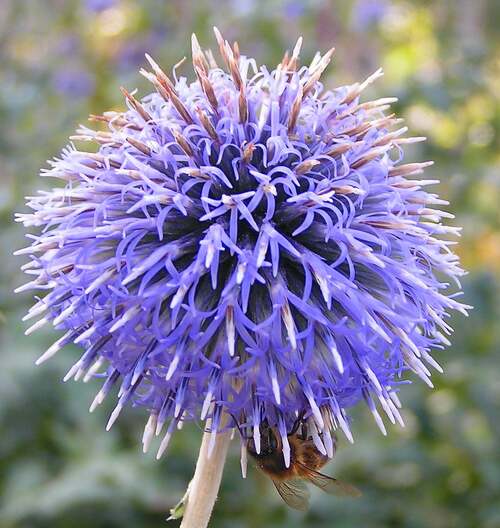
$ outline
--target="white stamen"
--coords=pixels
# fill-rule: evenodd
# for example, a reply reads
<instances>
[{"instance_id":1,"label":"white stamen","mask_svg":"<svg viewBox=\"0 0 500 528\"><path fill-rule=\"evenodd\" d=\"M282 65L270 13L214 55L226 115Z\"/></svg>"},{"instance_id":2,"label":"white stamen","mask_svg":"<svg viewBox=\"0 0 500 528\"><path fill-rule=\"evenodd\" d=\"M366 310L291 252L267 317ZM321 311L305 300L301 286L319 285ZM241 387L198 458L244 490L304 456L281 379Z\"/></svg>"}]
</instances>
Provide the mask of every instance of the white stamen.
<instances>
[{"instance_id":1,"label":"white stamen","mask_svg":"<svg viewBox=\"0 0 500 528\"><path fill-rule=\"evenodd\" d=\"M79 360L78 362L73 365L66 374L63 378L63 382L66 382L73 377L77 373L81 366L81 364Z\"/></svg>"},{"instance_id":2,"label":"white stamen","mask_svg":"<svg viewBox=\"0 0 500 528\"><path fill-rule=\"evenodd\" d=\"M39 365L43 363L52 357L60 350L61 350L63 341L67 338L67 334L61 338L54 343L36 360L35 365Z\"/></svg>"},{"instance_id":3,"label":"white stamen","mask_svg":"<svg viewBox=\"0 0 500 528\"><path fill-rule=\"evenodd\" d=\"M431 388L434 387L430 379L431 373L418 357L411 353L407 348L403 347L402 349L404 358L409 367Z\"/></svg>"},{"instance_id":4,"label":"white stamen","mask_svg":"<svg viewBox=\"0 0 500 528\"><path fill-rule=\"evenodd\" d=\"M437 331L435 331L434 334L435 337L442 343L450 347L451 343L441 332ZM441 368L441 372L442 372L442 368L440 367ZM438 368L437 370L439 370Z\"/></svg>"},{"instance_id":5,"label":"white stamen","mask_svg":"<svg viewBox=\"0 0 500 528\"><path fill-rule=\"evenodd\" d=\"M319 274L320 273L315 273L315 278L320 288L320 290L326 303L330 306L331 304L331 294L327 279Z\"/></svg>"},{"instance_id":6,"label":"white stamen","mask_svg":"<svg viewBox=\"0 0 500 528\"><path fill-rule=\"evenodd\" d=\"M104 364L105 360L103 357L99 357L89 369L83 378L83 382L85 383L89 382L92 378L97 372L103 364Z\"/></svg>"},{"instance_id":7,"label":"white stamen","mask_svg":"<svg viewBox=\"0 0 500 528\"><path fill-rule=\"evenodd\" d=\"M77 344L89 338L96 332L97 328L96 326L91 326L91 327L75 338L74 343Z\"/></svg>"},{"instance_id":8,"label":"white stamen","mask_svg":"<svg viewBox=\"0 0 500 528\"><path fill-rule=\"evenodd\" d=\"M162 456L166 450L169 444L172 435L172 431L170 426L161 442L161 443L156 456L156 459L159 460Z\"/></svg>"},{"instance_id":9,"label":"white stamen","mask_svg":"<svg viewBox=\"0 0 500 528\"><path fill-rule=\"evenodd\" d=\"M205 266L207 269L211 267L210 266L212 262L215 255L215 247L213 243L209 243L207 249L207 251L205 259Z\"/></svg>"},{"instance_id":10,"label":"white stamen","mask_svg":"<svg viewBox=\"0 0 500 528\"><path fill-rule=\"evenodd\" d=\"M35 323L31 326L25 331L25 335L29 335L35 331L42 327L49 321L49 317L44 317Z\"/></svg>"},{"instance_id":11,"label":"white stamen","mask_svg":"<svg viewBox=\"0 0 500 528\"><path fill-rule=\"evenodd\" d=\"M105 272L100 275L86 288L85 293L87 295L96 289L107 281L114 275L115 271L116 270L112 269Z\"/></svg>"},{"instance_id":12,"label":"white stamen","mask_svg":"<svg viewBox=\"0 0 500 528\"><path fill-rule=\"evenodd\" d=\"M233 358L235 351L235 333L234 314L234 310L233 306L228 306L226 313L226 332L228 348L229 355Z\"/></svg>"},{"instance_id":13,"label":"white stamen","mask_svg":"<svg viewBox=\"0 0 500 528\"><path fill-rule=\"evenodd\" d=\"M373 371L368 365L367 362L363 363L363 368L366 374L370 380L377 390L378 392L382 393L382 387L377 377Z\"/></svg>"},{"instance_id":14,"label":"white stamen","mask_svg":"<svg viewBox=\"0 0 500 528\"><path fill-rule=\"evenodd\" d=\"M331 459L334 455L334 450L332 438L330 432L325 428L322 434L323 438L323 443L325 447L327 456Z\"/></svg>"},{"instance_id":15,"label":"white stamen","mask_svg":"<svg viewBox=\"0 0 500 528\"><path fill-rule=\"evenodd\" d=\"M165 378L167 381L171 379L177 368L180 358L180 354L176 353L170 364Z\"/></svg>"},{"instance_id":16,"label":"white stamen","mask_svg":"<svg viewBox=\"0 0 500 528\"><path fill-rule=\"evenodd\" d=\"M259 427L256 423L253 427L253 437L255 448L256 453L260 455L261 449L261 442L260 431Z\"/></svg>"},{"instance_id":17,"label":"white stamen","mask_svg":"<svg viewBox=\"0 0 500 528\"><path fill-rule=\"evenodd\" d=\"M242 283L245 276L246 269L247 265L245 262L239 264L237 268L236 281L237 285Z\"/></svg>"},{"instance_id":18,"label":"white stamen","mask_svg":"<svg viewBox=\"0 0 500 528\"><path fill-rule=\"evenodd\" d=\"M319 435L317 429L316 425L313 420L309 419L308 422L309 429L314 443L319 452L323 454L323 455L327 455L327 452Z\"/></svg>"},{"instance_id":19,"label":"white stamen","mask_svg":"<svg viewBox=\"0 0 500 528\"><path fill-rule=\"evenodd\" d=\"M111 414L106 426L106 431L109 431L115 422L119 415L123 407L119 402Z\"/></svg>"},{"instance_id":20,"label":"white stamen","mask_svg":"<svg viewBox=\"0 0 500 528\"><path fill-rule=\"evenodd\" d=\"M260 238L258 245L258 250L256 263L256 267L259 268L261 267L264 261L267 252L269 241L269 237L264 233L263 233Z\"/></svg>"},{"instance_id":21,"label":"white stamen","mask_svg":"<svg viewBox=\"0 0 500 528\"><path fill-rule=\"evenodd\" d=\"M79 381L82 378L86 371L85 370L83 367L80 367L77 371L75 375L74 374L74 379L75 381Z\"/></svg>"},{"instance_id":22,"label":"white stamen","mask_svg":"<svg viewBox=\"0 0 500 528\"><path fill-rule=\"evenodd\" d=\"M329 344L329 348L332 354L333 359L336 367L339 373L343 375L344 369L343 363L342 359L335 342L333 338Z\"/></svg>"},{"instance_id":23,"label":"white stamen","mask_svg":"<svg viewBox=\"0 0 500 528\"><path fill-rule=\"evenodd\" d=\"M139 305L135 305L130 308L124 312L123 316L117 321L113 324L109 330L110 334L114 332L120 328L126 325L141 309Z\"/></svg>"},{"instance_id":24,"label":"white stamen","mask_svg":"<svg viewBox=\"0 0 500 528\"><path fill-rule=\"evenodd\" d=\"M69 317L75 313L75 308L79 301L79 298L78 300L73 302L56 317L52 322L54 327L58 325Z\"/></svg>"},{"instance_id":25,"label":"white stamen","mask_svg":"<svg viewBox=\"0 0 500 528\"><path fill-rule=\"evenodd\" d=\"M270 374L273 394L277 405L281 405L281 399L279 382L277 376L276 370L274 364L275 363L271 363L270 370Z\"/></svg>"},{"instance_id":26,"label":"white stamen","mask_svg":"<svg viewBox=\"0 0 500 528\"><path fill-rule=\"evenodd\" d=\"M153 438L157 423L157 414L151 413L146 424L142 438L143 453L147 453L151 444Z\"/></svg>"},{"instance_id":27,"label":"white stamen","mask_svg":"<svg viewBox=\"0 0 500 528\"><path fill-rule=\"evenodd\" d=\"M290 343L293 350L296 350L297 346L295 331L295 326L288 302L286 302L282 308L282 318L285 325Z\"/></svg>"},{"instance_id":28,"label":"white stamen","mask_svg":"<svg viewBox=\"0 0 500 528\"><path fill-rule=\"evenodd\" d=\"M40 284L39 279L34 279L36 280L30 281L18 287L14 290L14 293L18 294L28 290L32 288L37 288Z\"/></svg>"},{"instance_id":29,"label":"white stamen","mask_svg":"<svg viewBox=\"0 0 500 528\"><path fill-rule=\"evenodd\" d=\"M348 425L342 414L338 413L340 414L335 415L341 428L349 442L353 445L354 441L352 434Z\"/></svg>"},{"instance_id":30,"label":"white stamen","mask_svg":"<svg viewBox=\"0 0 500 528\"><path fill-rule=\"evenodd\" d=\"M390 407L394 417L401 427L405 427L405 424L403 418L400 413L398 409L390 397L387 401L389 406Z\"/></svg>"},{"instance_id":31,"label":"white stamen","mask_svg":"<svg viewBox=\"0 0 500 528\"><path fill-rule=\"evenodd\" d=\"M157 420L157 422L155 432L155 436L159 436L163 428L165 422L164 418L163 420Z\"/></svg>"},{"instance_id":32,"label":"white stamen","mask_svg":"<svg viewBox=\"0 0 500 528\"><path fill-rule=\"evenodd\" d=\"M309 389L305 395L309 403L314 418L319 430L322 431L324 428L324 422L319 408L310 390Z\"/></svg>"},{"instance_id":33,"label":"white stamen","mask_svg":"<svg viewBox=\"0 0 500 528\"><path fill-rule=\"evenodd\" d=\"M389 395L391 399L394 403L397 408L400 409L402 406L401 402L396 392L390 390ZM390 389L390 388L391 387L387 388Z\"/></svg>"},{"instance_id":34,"label":"white stamen","mask_svg":"<svg viewBox=\"0 0 500 528\"><path fill-rule=\"evenodd\" d=\"M42 314L43 312L47 310L48 306L48 305L40 301L34 305L22 319L23 323L24 322L37 316Z\"/></svg>"},{"instance_id":35,"label":"white stamen","mask_svg":"<svg viewBox=\"0 0 500 528\"><path fill-rule=\"evenodd\" d=\"M282 436L282 450L285 466L287 468L291 467L290 466L291 452L290 447L287 436L285 435L286 436Z\"/></svg>"},{"instance_id":36,"label":"white stamen","mask_svg":"<svg viewBox=\"0 0 500 528\"><path fill-rule=\"evenodd\" d=\"M303 41L303 37L301 36L300 36L297 41L293 50L291 59L295 61L296 60L298 59L302 45Z\"/></svg>"},{"instance_id":37,"label":"white stamen","mask_svg":"<svg viewBox=\"0 0 500 528\"><path fill-rule=\"evenodd\" d=\"M422 356L432 367L438 371L438 372L443 373L444 371L440 364L427 352L426 351L422 351Z\"/></svg>"},{"instance_id":38,"label":"white stamen","mask_svg":"<svg viewBox=\"0 0 500 528\"><path fill-rule=\"evenodd\" d=\"M187 292L188 288L186 285L181 285L178 289L171 302L170 307L172 309L173 309L182 302L182 301L184 297Z\"/></svg>"},{"instance_id":39,"label":"white stamen","mask_svg":"<svg viewBox=\"0 0 500 528\"><path fill-rule=\"evenodd\" d=\"M370 408L372 415L373 415L378 426L384 436L386 436L387 432L384 424L380 415L374 406L371 410Z\"/></svg>"},{"instance_id":40,"label":"white stamen","mask_svg":"<svg viewBox=\"0 0 500 528\"><path fill-rule=\"evenodd\" d=\"M105 394L102 388L96 395L93 401L90 406L89 411L90 412L92 413L99 405L101 405L105 398Z\"/></svg>"},{"instance_id":41,"label":"white stamen","mask_svg":"<svg viewBox=\"0 0 500 528\"><path fill-rule=\"evenodd\" d=\"M393 425L396 423L396 420L391 407L388 402L391 400L386 399L383 395L377 394L378 398L387 416Z\"/></svg>"},{"instance_id":42,"label":"white stamen","mask_svg":"<svg viewBox=\"0 0 500 528\"><path fill-rule=\"evenodd\" d=\"M248 464L247 449L245 443L241 443L241 451L240 462L242 477L243 478L245 479L247 475L247 462Z\"/></svg>"},{"instance_id":43,"label":"white stamen","mask_svg":"<svg viewBox=\"0 0 500 528\"><path fill-rule=\"evenodd\" d=\"M374 418L379 428L385 437L387 433L385 426L381 417L377 410L372 398L369 392L365 389L363 389L363 395L368 407Z\"/></svg>"}]
</instances>

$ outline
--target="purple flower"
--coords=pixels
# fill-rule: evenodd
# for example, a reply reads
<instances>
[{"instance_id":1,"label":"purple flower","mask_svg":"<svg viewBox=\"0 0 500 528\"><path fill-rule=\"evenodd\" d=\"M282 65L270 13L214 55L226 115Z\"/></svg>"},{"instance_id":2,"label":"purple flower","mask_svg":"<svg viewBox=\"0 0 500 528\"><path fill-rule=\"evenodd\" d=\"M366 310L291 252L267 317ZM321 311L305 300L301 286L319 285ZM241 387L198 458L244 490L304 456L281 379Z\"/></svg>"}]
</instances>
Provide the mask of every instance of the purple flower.
<instances>
[{"instance_id":1,"label":"purple flower","mask_svg":"<svg viewBox=\"0 0 500 528\"><path fill-rule=\"evenodd\" d=\"M242 55L216 32L225 70L216 64L212 53L204 54L193 35L193 60L197 81L167 75L148 57L153 73L141 70L157 90L140 101L123 89L129 107L124 113L108 112L93 118L108 127L104 132L81 127L72 141L98 143L97 154L69 146L42 176L61 179L66 186L41 193L27 202L34 212L18 216L25 226L39 228L31 246L18 252L32 257L24 269L34 280L19 289L37 288L45 292L24 319L42 316L27 333L49 322L65 333L37 361L43 362L73 341L85 350L64 379L100 377L105 380L90 409L99 405L113 388L118 385L118 403L108 423L109 428L126 404L144 405L150 415L142 440L146 450L154 435L166 430L158 455L163 454L173 430L187 420L205 419L213 434L223 429L223 414L259 447L261 426L277 427L282 437L285 462L290 463L287 433L298 420L306 424L320 452L333 456L335 429L340 428L352 440L347 409L364 399L384 434L381 409L392 423L400 422L398 391L410 369L431 387L429 367L442 371L430 352L448 344L448 312L467 309L449 294L445 277L456 284L462 272L445 236L459 231L440 222L450 214L433 207L447 203L425 189L436 181L417 177L430 162L402 164L403 145L424 139L404 137L407 127L397 128L400 120L384 113L393 97L364 102L359 98L365 88L383 74L379 70L362 82L327 91L319 81L333 54L316 55L309 67L297 65L302 39L273 71Z\"/></svg>"}]
</instances>

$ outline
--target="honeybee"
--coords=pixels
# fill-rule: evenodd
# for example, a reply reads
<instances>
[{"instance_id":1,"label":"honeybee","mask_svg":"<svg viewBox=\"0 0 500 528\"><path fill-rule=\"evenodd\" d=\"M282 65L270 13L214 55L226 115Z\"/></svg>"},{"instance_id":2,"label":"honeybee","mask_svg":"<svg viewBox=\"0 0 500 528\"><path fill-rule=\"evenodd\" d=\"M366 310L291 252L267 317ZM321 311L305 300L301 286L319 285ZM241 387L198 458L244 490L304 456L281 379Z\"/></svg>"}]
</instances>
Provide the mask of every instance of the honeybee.
<instances>
[{"instance_id":1,"label":"honeybee","mask_svg":"<svg viewBox=\"0 0 500 528\"><path fill-rule=\"evenodd\" d=\"M296 426L287 436L290 447L290 465L286 467L283 455L281 437L275 429L266 425L261 426L261 444L260 453L257 453L253 439L247 439L247 451L256 462L259 469L271 479L279 494L286 504L292 508L302 511L308 510L310 493L306 485L307 481L330 495L358 497L362 494L358 489L351 485L324 474L319 471L330 459L318 450L312 439L307 433L307 427L302 423L302 432L298 432Z\"/></svg>"}]
</instances>

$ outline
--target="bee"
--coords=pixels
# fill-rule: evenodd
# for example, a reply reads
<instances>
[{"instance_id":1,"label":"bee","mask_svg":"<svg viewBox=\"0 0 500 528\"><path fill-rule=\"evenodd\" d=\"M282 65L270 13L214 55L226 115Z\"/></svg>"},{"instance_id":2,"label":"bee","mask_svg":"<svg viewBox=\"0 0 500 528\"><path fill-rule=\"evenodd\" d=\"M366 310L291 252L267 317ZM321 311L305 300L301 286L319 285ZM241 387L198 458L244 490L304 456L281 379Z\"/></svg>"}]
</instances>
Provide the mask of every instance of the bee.
<instances>
[{"instance_id":1,"label":"bee","mask_svg":"<svg viewBox=\"0 0 500 528\"><path fill-rule=\"evenodd\" d=\"M330 459L318 450L312 439L307 433L307 427L302 423L302 432L298 432L299 426L294 426L287 436L290 447L290 465L286 467L283 455L281 437L276 429L264 424L261 428L261 450L257 453L253 439L247 439L247 450L249 454L255 461L259 469L271 479L279 494L286 504L294 509L304 511L308 510L310 493L306 485L307 481L328 494L343 496L359 497L361 493L358 489L351 485L324 474L319 471Z\"/></svg>"}]
</instances>

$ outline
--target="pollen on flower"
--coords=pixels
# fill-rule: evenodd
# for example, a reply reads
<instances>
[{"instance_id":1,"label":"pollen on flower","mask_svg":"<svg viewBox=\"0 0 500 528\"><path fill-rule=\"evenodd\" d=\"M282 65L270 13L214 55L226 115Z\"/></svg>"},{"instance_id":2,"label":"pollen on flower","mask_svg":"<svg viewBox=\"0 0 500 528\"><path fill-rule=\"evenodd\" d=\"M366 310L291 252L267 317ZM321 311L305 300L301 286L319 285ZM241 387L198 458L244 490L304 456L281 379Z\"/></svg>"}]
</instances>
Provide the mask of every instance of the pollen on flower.
<instances>
[{"instance_id":1,"label":"pollen on flower","mask_svg":"<svg viewBox=\"0 0 500 528\"><path fill-rule=\"evenodd\" d=\"M193 81L177 74L177 64L171 79L150 56L146 56L152 71L140 70L156 90L143 98L122 88L127 110L89 117L101 130L80 126L71 143L41 176L61 179L65 185L27 199L32 212L18 215L18 221L37 229L30 246L17 252L32 258L23 268L33 279L18 290L35 289L44 292L24 319L39 317L27 334L49 322L64 333L36 362L40 364L74 341L85 351L65 377L88 381L96 375L105 380L90 408L94 409L117 387L117 405L108 422L109 429L127 404L141 405L150 412L142 441L146 452L154 436L166 431L157 456L164 452L174 431L186 420L204 419L213 435L223 429L238 426L242 439L253 438L256 453L260 453L262 427L274 427L281 436L286 465L291 461L287 435L300 416L320 452L333 457L337 427L352 441L347 410L363 399L385 435L381 410L392 423L403 423L397 393L401 378L410 370L432 387L430 367L442 371L430 352L449 344L447 336L452 330L446 320L451 310L467 311L448 290L444 275L457 284L462 271L444 236L460 231L440 222L451 215L432 206L447 204L425 189L437 181L417 177L431 162L402 164L404 145L425 139L404 136L407 130L393 114L384 114L395 98L361 101L362 91L383 74L380 69L360 83L329 90L319 80L333 57L333 49L306 65L298 65L302 38L274 70L259 66L215 30L223 66L192 37ZM98 153L84 151L85 142L97 143ZM246 449L241 468L246 471Z\"/></svg>"}]
</instances>

